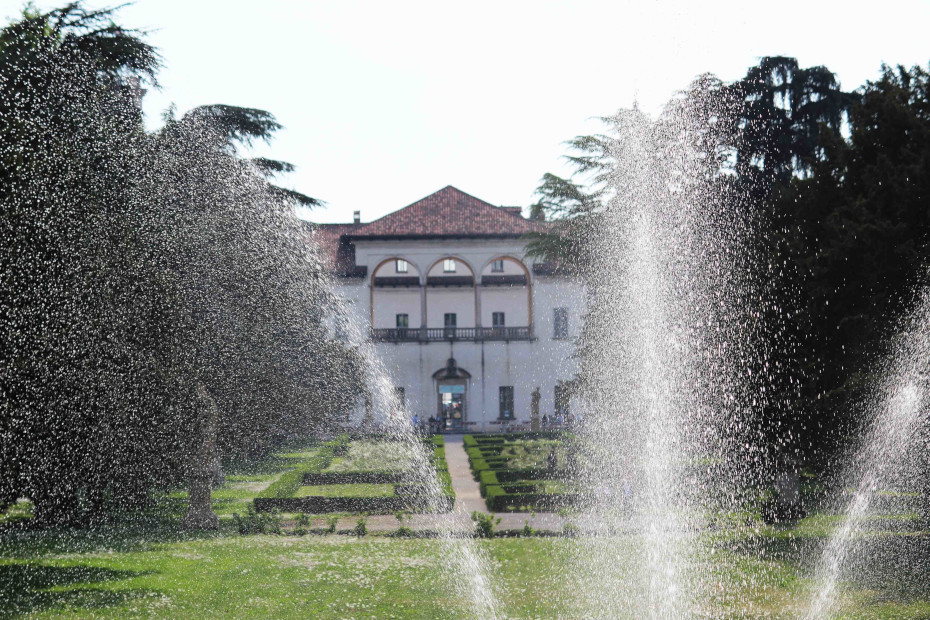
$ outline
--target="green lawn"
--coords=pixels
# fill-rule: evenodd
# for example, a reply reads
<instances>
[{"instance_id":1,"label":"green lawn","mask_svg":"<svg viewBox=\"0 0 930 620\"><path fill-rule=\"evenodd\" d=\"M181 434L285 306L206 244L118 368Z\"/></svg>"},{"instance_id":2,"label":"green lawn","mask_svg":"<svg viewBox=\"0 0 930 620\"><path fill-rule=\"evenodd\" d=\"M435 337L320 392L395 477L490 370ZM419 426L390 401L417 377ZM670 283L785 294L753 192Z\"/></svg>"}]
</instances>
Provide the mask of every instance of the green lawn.
<instances>
[{"instance_id":1,"label":"green lawn","mask_svg":"<svg viewBox=\"0 0 930 620\"><path fill-rule=\"evenodd\" d=\"M41 618L79 617L244 618L469 618L468 602L456 594L448 557L458 543L429 539L397 539L380 536L216 536L200 538L89 532L64 537L50 533L7 535L0 540L0 617L27 616ZM642 567L634 553L639 539L629 536L604 539L514 538L479 541L488 559L483 564L495 589L502 618L638 617L635 608L624 613L623 597L636 597ZM689 611L696 615L725 618L792 618L801 614L809 583L800 557L808 545L823 541L804 537L803 528L717 537L707 556L693 560L701 582L693 586L697 601ZM925 618L930 616L930 593L921 566L899 561L893 584L878 577L851 587L844 598L843 618ZM872 559L873 563L919 551L918 537L899 537ZM609 569L594 573L581 570L593 550L597 559L610 559Z\"/></svg>"},{"instance_id":2,"label":"green lawn","mask_svg":"<svg viewBox=\"0 0 930 620\"><path fill-rule=\"evenodd\" d=\"M220 534L181 534L175 527L186 501L183 491L166 495L152 511L156 518L81 530L29 530L30 504L22 502L0 517L0 618L158 617L163 618L469 618L475 615L456 586L463 578L453 572L451 560L461 540L394 538L381 533L361 538L339 534L238 536L230 513L242 513L257 493L318 451L310 445L296 445L255 463L228 464L226 484L212 495L221 520ZM504 538L476 541L485 554L478 562L493 585L501 618L637 618L650 615L634 603L647 597L642 536L629 534L608 537L558 538L554 537ZM837 515L816 514L791 527L764 527L748 513L719 514L709 518L717 528L699 536L700 554L681 566L695 581L684 585L692 602L686 613L700 618L795 618L803 615L811 587L811 562L839 522ZM909 511L870 519L861 545L848 557L858 576L843 590L838 618L930 618L930 535ZM352 442L348 455L335 464L342 471L381 470L394 455L387 443ZM373 496L393 494L393 484L341 484L299 487L298 496ZM327 522L313 516L315 531L322 532ZM545 480L546 489L558 490L563 483ZM290 516L285 516L288 533L297 525Z\"/></svg>"},{"instance_id":3,"label":"green lawn","mask_svg":"<svg viewBox=\"0 0 930 620\"><path fill-rule=\"evenodd\" d=\"M383 484L362 483L356 484L311 485L301 486L295 496L296 497L322 496L323 497L386 497L394 495L394 484Z\"/></svg>"},{"instance_id":4,"label":"green lawn","mask_svg":"<svg viewBox=\"0 0 930 620\"><path fill-rule=\"evenodd\" d=\"M307 442L295 444L277 453L269 455L259 460L229 463L224 468L226 480L222 487L212 490L212 501L215 512L223 519L230 518L233 513L244 514L254 498L286 472L307 459L315 456L319 450ZM171 515L180 516L186 508L187 494L186 489L180 489L166 495L160 502L160 508Z\"/></svg>"},{"instance_id":5,"label":"green lawn","mask_svg":"<svg viewBox=\"0 0 930 620\"><path fill-rule=\"evenodd\" d=\"M355 471L402 471L410 468L409 459L397 442L370 440L354 440L349 445L349 450L347 456L334 458L332 462L324 471L337 473Z\"/></svg>"},{"instance_id":6,"label":"green lawn","mask_svg":"<svg viewBox=\"0 0 930 620\"><path fill-rule=\"evenodd\" d=\"M233 513L245 515L253 499L284 475L321 454L321 448L309 442L297 442L258 461L231 463L225 465L226 480L223 486L213 490L212 496L214 509L222 520L231 520ZM350 442L347 456L333 458L331 462L323 471L336 473L364 471L390 471L406 462L406 458L395 442L362 439ZM394 484L351 484L299 486L299 480L294 480L294 497L322 496L327 497L385 497L394 495ZM162 497L158 509L166 516L180 517L186 509L187 490L179 489ZM440 469L445 470L445 464L442 460ZM0 513L0 523L6 518ZM443 485L448 486L447 475Z\"/></svg>"}]
</instances>

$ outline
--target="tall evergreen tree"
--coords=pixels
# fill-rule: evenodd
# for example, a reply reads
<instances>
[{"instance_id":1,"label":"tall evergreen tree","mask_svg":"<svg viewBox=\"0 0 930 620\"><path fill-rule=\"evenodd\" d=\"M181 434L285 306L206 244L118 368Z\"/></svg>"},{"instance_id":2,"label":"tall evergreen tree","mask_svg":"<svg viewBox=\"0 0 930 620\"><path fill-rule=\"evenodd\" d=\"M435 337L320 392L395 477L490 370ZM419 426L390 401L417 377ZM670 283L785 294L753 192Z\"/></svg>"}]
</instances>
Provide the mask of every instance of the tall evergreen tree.
<instances>
[{"instance_id":1,"label":"tall evergreen tree","mask_svg":"<svg viewBox=\"0 0 930 620\"><path fill-rule=\"evenodd\" d=\"M203 469L204 457L260 454L292 434L306 433L312 424L344 404L346 390L339 380L353 381L354 354L329 338L322 321L328 302L319 260L292 212L295 200L312 205L313 198L271 186L266 175L288 168L279 161L246 162L235 157L236 143L268 138L280 127L268 112L225 106L200 107L151 136L144 132L131 78L141 75L153 81L160 63L157 53L134 32L112 24L112 10L88 11L78 3L44 14L32 11L0 32L0 296L0 409L0 500L30 497L41 522L75 522L109 509L139 506L154 488L165 487Z\"/></svg>"}]
</instances>

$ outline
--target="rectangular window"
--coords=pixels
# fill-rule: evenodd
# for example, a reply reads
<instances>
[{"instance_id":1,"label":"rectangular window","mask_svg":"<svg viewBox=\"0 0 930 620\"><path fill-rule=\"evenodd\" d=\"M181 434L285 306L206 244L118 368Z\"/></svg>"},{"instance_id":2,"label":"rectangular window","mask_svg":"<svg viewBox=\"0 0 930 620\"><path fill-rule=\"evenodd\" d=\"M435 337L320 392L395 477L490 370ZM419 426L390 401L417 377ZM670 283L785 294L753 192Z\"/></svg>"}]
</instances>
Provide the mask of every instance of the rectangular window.
<instances>
[{"instance_id":1,"label":"rectangular window","mask_svg":"<svg viewBox=\"0 0 930 620\"><path fill-rule=\"evenodd\" d=\"M444 313L444 327L445 331L444 336L447 338L455 338L456 334L456 330L457 316L455 313Z\"/></svg>"},{"instance_id":2,"label":"rectangular window","mask_svg":"<svg viewBox=\"0 0 930 620\"><path fill-rule=\"evenodd\" d=\"M405 313L401 314L396 314L396 327L400 329L401 328L409 328L409 315Z\"/></svg>"},{"instance_id":3,"label":"rectangular window","mask_svg":"<svg viewBox=\"0 0 930 620\"><path fill-rule=\"evenodd\" d=\"M446 273L456 273L456 263L455 259L444 259L443 264L443 271Z\"/></svg>"},{"instance_id":4,"label":"rectangular window","mask_svg":"<svg viewBox=\"0 0 930 620\"><path fill-rule=\"evenodd\" d=\"M499 419L514 419L514 390L513 386L499 386Z\"/></svg>"},{"instance_id":5,"label":"rectangular window","mask_svg":"<svg viewBox=\"0 0 930 620\"><path fill-rule=\"evenodd\" d=\"M505 327L505 312L492 312L492 323L493 327Z\"/></svg>"},{"instance_id":6,"label":"rectangular window","mask_svg":"<svg viewBox=\"0 0 930 620\"><path fill-rule=\"evenodd\" d=\"M504 259L499 259L501 260L496 260L492 262L492 266L491 271L495 273L502 273L504 270Z\"/></svg>"},{"instance_id":7,"label":"rectangular window","mask_svg":"<svg viewBox=\"0 0 930 620\"><path fill-rule=\"evenodd\" d=\"M408 273L408 262L402 259L397 259L395 266L396 273Z\"/></svg>"},{"instance_id":8,"label":"rectangular window","mask_svg":"<svg viewBox=\"0 0 930 620\"><path fill-rule=\"evenodd\" d=\"M567 308L561 307L553 308L554 329L553 334L553 339L564 339L568 337L568 312Z\"/></svg>"}]
</instances>

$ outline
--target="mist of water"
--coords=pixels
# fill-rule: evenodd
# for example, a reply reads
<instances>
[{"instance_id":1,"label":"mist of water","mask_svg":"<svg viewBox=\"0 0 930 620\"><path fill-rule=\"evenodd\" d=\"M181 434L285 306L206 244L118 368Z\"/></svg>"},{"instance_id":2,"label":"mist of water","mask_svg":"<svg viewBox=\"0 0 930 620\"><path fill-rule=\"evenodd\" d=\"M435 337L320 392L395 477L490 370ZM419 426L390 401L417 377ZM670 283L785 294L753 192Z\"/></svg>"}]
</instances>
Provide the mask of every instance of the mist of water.
<instances>
[{"instance_id":1,"label":"mist of water","mask_svg":"<svg viewBox=\"0 0 930 620\"><path fill-rule=\"evenodd\" d=\"M870 414L870 427L860 447L851 457L842 484L842 489L849 489L849 498L841 510L842 522L831 535L818 563L815 575L816 589L807 611L808 619L830 617L836 611L843 578L852 577L848 563L850 556L859 545L878 494L889 490L903 477L916 478L918 463L905 458L915 443L926 410L928 381L927 364L930 353L930 291L925 290L911 314L903 323L905 327L882 370L884 383L863 409Z\"/></svg>"},{"instance_id":2,"label":"mist of water","mask_svg":"<svg viewBox=\"0 0 930 620\"><path fill-rule=\"evenodd\" d=\"M609 197L595 244L593 307L582 346L583 378L593 408L580 437L587 457L579 477L593 498L583 518L604 535L633 533L635 540L621 548L595 539L579 542L578 570L595 578L586 602L598 617L682 618L693 614L704 576L697 566L701 553L705 511L715 509L735 484L728 460L747 399L744 376L758 356L745 354L750 340L753 289L745 262L743 239L749 230L745 217L706 172L695 136L707 129L699 115L687 109L672 109L655 122L634 111L616 118L615 139L607 146L612 168L606 181Z\"/></svg>"},{"instance_id":3,"label":"mist of water","mask_svg":"<svg viewBox=\"0 0 930 620\"><path fill-rule=\"evenodd\" d=\"M347 332L348 339L360 352L366 372L366 383L371 401L372 419L362 421L362 425L383 431L387 438L395 443L402 469L420 489L414 500L419 509L434 515L429 524L435 529L444 548L445 570L449 572L448 579L460 597L469 603L468 612L479 617L495 619L501 617L492 583L487 573L491 565L487 556L470 535L472 527L470 516L466 514L458 502L448 507L438 473L432 462L432 448L423 442L423 437L413 425L412 418L405 413L397 399L393 383L372 342L362 330L363 321L352 321L343 309L341 331Z\"/></svg>"}]
</instances>

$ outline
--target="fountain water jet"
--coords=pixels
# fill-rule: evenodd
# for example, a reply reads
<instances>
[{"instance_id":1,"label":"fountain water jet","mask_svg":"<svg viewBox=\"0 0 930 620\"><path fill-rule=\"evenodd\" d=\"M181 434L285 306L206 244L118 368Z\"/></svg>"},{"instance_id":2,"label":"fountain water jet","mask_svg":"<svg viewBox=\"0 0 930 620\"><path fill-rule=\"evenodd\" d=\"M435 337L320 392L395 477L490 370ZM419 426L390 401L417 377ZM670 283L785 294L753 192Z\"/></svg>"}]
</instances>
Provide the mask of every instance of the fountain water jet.
<instances>
[{"instance_id":1,"label":"fountain water jet","mask_svg":"<svg viewBox=\"0 0 930 620\"><path fill-rule=\"evenodd\" d=\"M424 445L410 418L402 410L394 391L394 385L376 352L372 343L361 330L364 321L354 320L347 316L337 317L350 342L360 351L366 373L374 419L366 421L380 427L402 452L403 467L408 471L421 490L418 499L427 512L435 515L430 524L437 530L446 552L443 556L448 563L448 568L453 574L451 580L461 597L470 603L469 613L478 617L496 619L501 617L492 584L486 573L490 560L470 536L471 520L457 502L450 513L442 507L445 497L428 449Z\"/></svg>"},{"instance_id":2,"label":"fountain water jet","mask_svg":"<svg viewBox=\"0 0 930 620\"><path fill-rule=\"evenodd\" d=\"M707 125L708 111L686 104L670 107L659 121L651 121L635 110L607 120L614 124L615 136L599 145L609 171L602 179L608 193L595 246L591 312L582 347L584 381L593 410L580 436L586 458L578 479L593 497L583 518L590 528L609 536L627 532L635 536L626 550L596 538L579 542L578 569L595 580L586 603L597 616L679 618L693 614L704 576L696 567L703 553L700 531L704 526L704 509L726 497L737 473L699 463L723 463L733 451L734 430L744 414L746 366L757 363L759 354L749 351L753 288L744 263L748 222L713 181L699 141L714 130ZM624 554L630 567L622 568Z\"/></svg>"},{"instance_id":3,"label":"fountain water jet","mask_svg":"<svg viewBox=\"0 0 930 620\"><path fill-rule=\"evenodd\" d=\"M855 549L857 540L864 532L866 521L878 493L888 488L899 475L910 469L902 459L912 445L926 407L927 388L926 361L930 355L930 290L924 290L887 364L884 384L866 409L877 413L862 445L846 473L843 488L852 487L851 496L844 509L841 526L835 530L821 556L816 572L816 590L810 602L806 617L811 619L827 617L836 609L841 580L848 569L849 556Z\"/></svg>"}]
</instances>

